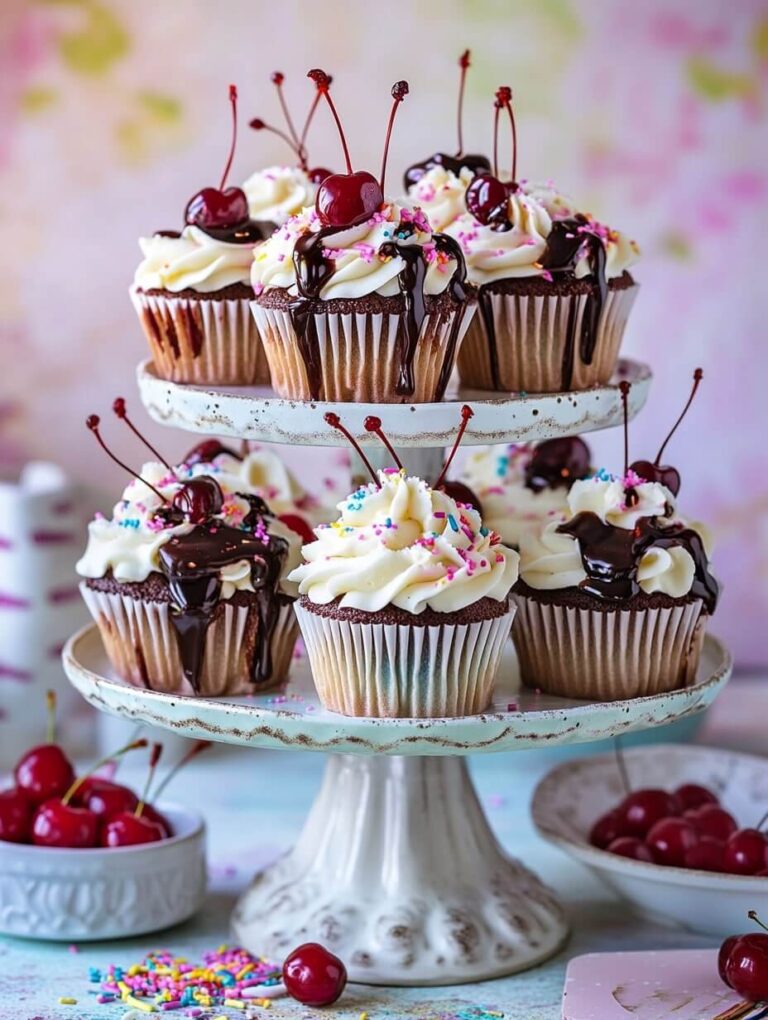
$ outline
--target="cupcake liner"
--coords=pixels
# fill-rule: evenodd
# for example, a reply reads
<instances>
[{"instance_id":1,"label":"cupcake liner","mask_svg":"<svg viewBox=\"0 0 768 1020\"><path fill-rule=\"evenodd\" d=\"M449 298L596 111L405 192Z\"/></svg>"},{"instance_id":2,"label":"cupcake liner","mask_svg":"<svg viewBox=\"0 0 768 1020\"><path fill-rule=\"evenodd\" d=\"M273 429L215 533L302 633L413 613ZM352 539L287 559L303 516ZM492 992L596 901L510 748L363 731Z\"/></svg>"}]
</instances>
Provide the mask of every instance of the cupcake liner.
<instances>
[{"instance_id":1,"label":"cupcake liner","mask_svg":"<svg viewBox=\"0 0 768 1020\"><path fill-rule=\"evenodd\" d=\"M169 295L147 294L132 286L130 293L149 345L156 371L161 378L176 382L221 385L255 385L269 383L269 370L261 341L250 312L248 298L224 299L177 297Z\"/></svg>"},{"instance_id":2,"label":"cupcake liner","mask_svg":"<svg viewBox=\"0 0 768 1020\"><path fill-rule=\"evenodd\" d=\"M462 305L453 310L427 314L422 327L413 364L414 390L411 394L398 394L396 390L400 364L399 349L404 340L401 315L363 312L354 314L325 312L314 315L318 339L321 368L321 382L317 400L350 402L419 403L440 399L439 385L445 359L451 358L451 365L445 376L447 380L475 307ZM251 304L253 316L264 346L274 390L282 397L300 400L314 399L290 314L287 310L267 307L254 300ZM450 351L451 330L456 316L462 316L454 352Z\"/></svg>"},{"instance_id":3,"label":"cupcake liner","mask_svg":"<svg viewBox=\"0 0 768 1020\"><path fill-rule=\"evenodd\" d=\"M258 621L255 606L237 606L223 602L224 612L208 627L203 667L199 682L199 691L195 692L183 674L178 648L178 638L170 618L170 604L136 599L120 593L98 591L81 582L80 589L87 606L99 627L106 651L115 670L123 680L137 687L182 695L213 696L246 694L272 689L287 678L298 633L292 602L281 605L271 647L273 670L271 679L255 688L251 678L251 650L257 635Z\"/></svg>"},{"instance_id":4,"label":"cupcake liner","mask_svg":"<svg viewBox=\"0 0 768 1020\"><path fill-rule=\"evenodd\" d=\"M297 603L295 608L319 697L325 708L350 716L402 718L456 717L480 713L488 707L498 666L514 615L514 606L502 616L465 624L449 624L434 626L413 626L353 622L319 615Z\"/></svg>"},{"instance_id":5,"label":"cupcake liner","mask_svg":"<svg viewBox=\"0 0 768 1020\"><path fill-rule=\"evenodd\" d=\"M523 683L551 694L580 699L611 701L658 694L687 686L694 681L706 624L702 600L686 602L672 608L603 611L548 603L513 593L512 598L518 609L512 632L519 659Z\"/></svg>"},{"instance_id":6,"label":"cupcake liner","mask_svg":"<svg viewBox=\"0 0 768 1020\"><path fill-rule=\"evenodd\" d=\"M579 355L579 339L587 294L569 294L545 296L514 293L490 293L495 327L500 385L500 391L539 393L580 390L608 382L614 372L626 324L638 290L637 283L627 288L609 290L600 319L593 358L591 364L584 364ZM494 390L488 343L482 317L479 311L471 324L458 355L458 371L462 383L470 388ZM575 315L573 371L570 383L563 379L564 354L572 315Z\"/></svg>"}]
</instances>

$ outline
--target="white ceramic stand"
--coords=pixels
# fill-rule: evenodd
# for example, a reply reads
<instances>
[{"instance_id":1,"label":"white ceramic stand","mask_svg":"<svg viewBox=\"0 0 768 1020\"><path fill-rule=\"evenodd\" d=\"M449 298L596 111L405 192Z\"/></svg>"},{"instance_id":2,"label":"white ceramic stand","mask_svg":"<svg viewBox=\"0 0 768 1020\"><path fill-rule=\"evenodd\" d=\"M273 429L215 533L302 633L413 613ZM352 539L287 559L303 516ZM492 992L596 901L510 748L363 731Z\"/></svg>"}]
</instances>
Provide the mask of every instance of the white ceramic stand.
<instances>
[{"instance_id":1,"label":"white ceramic stand","mask_svg":"<svg viewBox=\"0 0 768 1020\"><path fill-rule=\"evenodd\" d=\"M415 985L456 983L491 978L525 969L551 956L564 942L568 931L561 908L546 887L522 864L506 856L491 831L473 787L464 757L367 757L333 754L328 761L322 786L296 846L278 862L261 872L240 900L232 918L235 938L249 950L279 959L303 941L318 940L345 960L352 980L381 984Z\"/></svg>"}]
</instances>

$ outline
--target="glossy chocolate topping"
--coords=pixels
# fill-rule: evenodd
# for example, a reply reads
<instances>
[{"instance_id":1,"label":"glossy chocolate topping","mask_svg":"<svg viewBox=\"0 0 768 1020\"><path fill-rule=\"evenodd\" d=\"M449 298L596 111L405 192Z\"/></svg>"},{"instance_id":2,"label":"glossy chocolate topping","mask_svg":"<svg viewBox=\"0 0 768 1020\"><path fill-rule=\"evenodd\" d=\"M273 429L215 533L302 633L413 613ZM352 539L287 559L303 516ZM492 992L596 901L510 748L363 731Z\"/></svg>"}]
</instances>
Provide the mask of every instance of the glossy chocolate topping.
<instances>
[{"instance_id":1,"label":"glossy chocolate topping","mask_svg":"<svg viewBox=\"0 0 768 1020\"><path fill-rule=\"evenodd\" d=\"M477 154L450 155L445 153L437 152L424 160L410 166L406 171L404 177L404 185L406 190L417 182L430 170L437 166L443 167L447 170L459 176L462 169L469 169L473 175L477 175L490 172L490 161L484 156Z\"/></svg>"}]
</instances>

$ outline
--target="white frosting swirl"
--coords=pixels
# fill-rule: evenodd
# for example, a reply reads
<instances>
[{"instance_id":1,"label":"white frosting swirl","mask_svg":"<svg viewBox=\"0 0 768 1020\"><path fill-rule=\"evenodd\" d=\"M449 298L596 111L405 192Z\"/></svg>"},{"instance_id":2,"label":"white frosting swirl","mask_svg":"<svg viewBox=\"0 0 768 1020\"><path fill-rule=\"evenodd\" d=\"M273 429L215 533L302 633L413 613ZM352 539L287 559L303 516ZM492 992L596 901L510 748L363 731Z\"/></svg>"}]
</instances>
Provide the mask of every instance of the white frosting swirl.
<instances>
[{"instance_id":1,"label":"white frosting swirl","mask_svg":"<svg viewBox=\"0 0 768 1020\"><path fill-rule=\"evenodd\" d=\"M422 208L433 230L442 231L458 217L467 212L465 200L466 190L474 175L469 168L463 167L458 175L444 166L436 165L430 169L414 184L408 188L408 201Z\"/></svg>"},{"instance_id":2,"label":"white frosting swirl","mask_svg":"<svg viewBox=\"0 0 768 1020\"><path fill-rule=\"evenodd\" d=\"M386 257L379 254L382 245L393 242L403 245L420 247L427 262L423 293L430 295L442 293L448 285L456 268L456 263L436 250L431 231L423 213L419 209L410 210L390 202L367 221L326 236L323 243L327 256L333 260L335 268L320 292L321 300L358 298L374 293L390 297L400 293L398 279L405 266L405 260L398 255ZM251 281L257 295L268 289L287 288L292 295L297 293L293 251L300 236L320 230L321 224L315 210L307 208L291 219L254 252Z\"/></svg>"},{"instance_id":3,"label":"white frosting swirl","mask_svg":"<svg viewBox=\"0 0 768 1020\"><path fill-rule=\"evenodd\" d=\"M675 501L671 492L660 483L642 482L632 473L625 480L601 474L593 478L574 482L568 495L568 504L571 517L583 512L593 512L605 523L631 531L642 517L658 517L660 524L674 523L675 517L665 515L670 506L674 513ZM570 535L558 532L559 521L552 521L539 532L529 532L520 539L520 576L532 589L555 590L578 587L587 577L583 564L578 540ZM638 565L636 578L641 590L647 594L659 592L674 598L682 598L690 592L694 580L695 564L690 554L682 547L665 548L652 545L642 556ZM637 502L630 506L626 504L625 487L630 484L637 495ZM700 531L706 550L709 540L705 532Z\"/></svg>"},{"instance_id":4,"label":"white frosting swirl","mask_svg":"<svg viewBox=\"0 0 768 1020\"><path fill-rule=\"evenodd\" d=\"M134 284L144 290L161 289L176 292L189 288L199 292L211 293L237 283L248 284L255 244L247 243L237 244L217 240L196 226L186 226L179 238L156 235L140 238L139 244L144 257L135 271Z\"/></svg>"},{"instance_id":5,"label":"white frosting swirl","mask_svg":"<svg viewBox=\"0 0 768 1020\"><path fill-rule=\"evenodd\" d=\"M397 471L379 471L380 487L373 484L360 488L339 505L340 519L315 530L317 541L303 547L305 562L289 575L299 584L299 591L315 603L326 604L340 598L340 605L374 613L390 605L418 614L428 607L440 613L460 610L485 597L504 602L517 578L518 554L498 542L498 536L484 527L475 509L460 505L443 492L433 490L422 480Z\"/></svg>"},{"instance_id":6,"label":"white frosting swirl","mask_svg":"<svg viewBox=\"0 0 768 1020\"><path fill-rule=\"evenodd\" d=\"M253 173L242 185L248 201L250 216L253 220L281 225L304 208L314 203L318 186L312 182L304 170L295 166L272 166Z\"/></svg>"},{"instance_id":7,"label":"white frosting swirl","mask_svg":"<svg viewBox=\"0 0 768 1020\"><path fill-rule=\"evenodd\" d=\"M75 568L82 577L101 578L111 569L117 582L142 582L153 572L161 572L159 552L172 536L189 534L194 526L187 521L167 527L154 516L163 504L158 495L140 480L132 480L125 489L121 500L115 505L112 520L98 514L89 525L87 548ZM177 466L172 473L159 462L148 462L141 468L141 478L149 481L168 502L189 479L205 475L214 477L221 488L224 500L221 512L216 516L224 527L238 528L251 508L237 493L259 494L249 487L243 477L247 464L224 452L211 462ZM287 594L296 595L296 588L286 577L299 560L300 541L297 535L276 518L264 518L268 534L285 538L289 545L280 586ZM228 598L237 590L252 590L250 564L244 559L221 570L222 598Z\"/></svg>"},{"instance_id":8,"label":"white frosting swirl","mask_svg":"<svg viewBox=\"0 0 768 1020\"><path fill-rule=\"evenodd\" d=\"M526 484L525 467L533 451L533 446L512 445L475 448L465 461L461 478L478 497L482 506L482 515L485 525L499 534L505 544L519 547L523 533L539 530L551 520L563 521L567 510L567 488L563 486L556 488L548 487L535 491Z\"/></svg>"}]
</instances>

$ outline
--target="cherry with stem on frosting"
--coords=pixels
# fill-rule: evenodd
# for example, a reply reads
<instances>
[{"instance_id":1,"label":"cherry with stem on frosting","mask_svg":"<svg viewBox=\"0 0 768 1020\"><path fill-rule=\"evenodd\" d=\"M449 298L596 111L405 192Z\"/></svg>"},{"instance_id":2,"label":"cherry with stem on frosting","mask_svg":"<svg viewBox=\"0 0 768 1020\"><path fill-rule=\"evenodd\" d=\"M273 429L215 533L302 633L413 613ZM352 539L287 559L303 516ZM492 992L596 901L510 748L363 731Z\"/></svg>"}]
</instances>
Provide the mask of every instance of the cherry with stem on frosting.
<instances>
[{"instance_id":1,"label":"cherry with stem on frosting","mask_svg":"<svg viewBox=\"0 0 768 1020\"><path fill-rule=\"evenodd\" d=\"M17 787L24 793L35 807L48 799L62 795L69 787L75 778L74 770L70 761L56 742L55 720L56 716L56 692L48 691L46 697L48 719L47 726L47 742L32 748L24 754L15 766L14 775Z\"/></svg>"},{"instance_id":2,"label":"cherry with stem on frosting","mask_svg":"<svg viewBox=\"0 0 768 1020\"><path fill-rule=\"evenodd\" d=\"M240 187L225 187L234 156L237 137L237 90L235 85L229 85L229 98L232 114L232 131L229 152L218 188L207 187L196 193L189 201L185 210L185 224L199 226L202 230L231 228L248 220L249 214L247 197Z\"/></svg>"},{"instance_id":3,"label":"cherry with stem on frosting","mask_svg":"<svg viewBox=\"0 0 768 1020\"><path fill-rule=\"evenodd\" d=\"M174 471L168 462L145 437L133 423L128 416L127 412L125 399L121 397L116 397L113 403L113 410L116 416L127 424L129 428L134 434L143 444L170 472Z\"/></svg>"},{"instance_id":4,"label":"cherry with stem on frosting","mask_svg":"<svg viewBox=\"0 0 768 1020\"><path fill-rule=\"evenodd\" d=\"M493 173L488 172L476 175L466 190L465 201L469 212L481 223L498 231L508 231L512 226L508 213L508 197L520 189L516 181L517 159L517 141L516 126L512 105L512 89L508 86L500 86L495 93L494 112ZM506 109L510 119L512 135L512 179L507 182L500 181L498 167L498 140L499 120L501 109Z\"/></svg>"},{"instance_id":5,"label":"cherry with stem on frosting","mask_svg":"<svg viewBox=\"0 0 768 1020\"><path fill-rule=\"evenodd\" d=\"M162 743L153 743L151 752L147 778L141 796L133 810L120 812L108 820L101 833L101 845L110 848L145 844L162 840L166 835L163 827L144 815L146 798L158 763L162 753Z\"/></svg>"},{"instance_id":6,"label":"cherry with stem on frosting","mask_svg":"<svg viewBox=\"0 0 768 1020\"><path fill-rule=\"evenodd\" d=\"M376 434L389 453L393 460L399 470L403 470L403 465L396 451L386 436L383 432L381 419L377 416L371 415L366 417L364 424L365 429L370 433Z\"/></svg>"},{"instance_id":7,"label":"cherry with stem on frosting","mask_svg":"<svg viewBox=\"0 0 768 1020\"><path fill-rule=\"evenodd\" d=\"M168 499L152 484L141 477L141 475L132 469L115 455L107 446L99 430L100 422L100 416L93 414L88 416L85 423L87 428L93 433L99 444L109 457L115 463L135 479L148 487L160 500L163 505L168 505Z\"/></svg>"},{"instance_id":8,"label":"cherry with stem on frosting","mask_svg":"<svg viewBox=\"0 0 768 1020\"><path fill-rule=\"evenodd\" d=\"M223 506L224 498L223 493L218 483L213 477L206 475L200 475L189 480L173 495L172 508L180 513L194 524L202 524L210 517L220 512Z\"/></svg>"},{"instance_id":9,"label":"cherry with stem on frosting","mask_svg":"<svg viewBox=\"0 0 768 1020\"><path fill-rule=\"evenodd\" d=\"M330 94L330 77L321 69L313 69L308 72L308 77L315 82L319 94L326 99L337 126L342 146L346 168L346 174L330 174L319 186L315 205L318 216L323 226L345 226L363 222L379 210L384 201L380 183L367 171L353 171L349 151L341 122Z\"/></svg>"},{"instance_id":10,"label":"cherry with stem on frosting","mask_svg":"<svg viewBox=\"0 0 768 1020\"><path fill-rule=\"evenodd\" d=\"M685 417L693 401L703 376L702 368L696 368L693 375L693 383L689 397L681 413L664 440L653 463L643 460L635 461L630 468L640 477L649 482L656 482L665 486L674 496L678 495L681 482L679 471L673 466L660 464L661 458L667 445Z\"/></svg>"},{"instance_id":11,"label":"cherry with stem on frosting","mask_svg":"<svg viewBox=\"0 0 768 1020\"><path fill-rule=\"evenodd\" d=\"M338 415L334 412L328 412L323 416L328 425L342 433L358 455L360 459L370 474L375 486L380 487L380 483L377 474L362 449L360 445L341 421Z\"/></svg>"},{"instance_id":12,"label":"cherry with stem on frosting","mask_svg":"<svg viewBox=\"0 0 768 1020\"><path fill-rule=\"evenodd\" d=\"M47 800L36 811L32 825L32 840L35 845L66 848L85 848L95 846L98 838L99 816L87 808L77 806L71 802L86 779L108 762L132 750L147 746L146 739L139 739L126 745L117 752L101 759L82 777L76 778L61 797Z\"/></svg>"},{"instance_id":13,"label":"cherry with stem on frosting","mask_svg":"<svg viewBox=\"0 0 768 1020\"><path fill-rule=\"evenodd\" d=\"M293 998L305 1005L313 1007L327 1006L337 1001L346 986L347 972L343 962L319 943L306 943L293 950L284 962L282 970L283 981L288 992Z\"/></svg>"}]
</instances>

